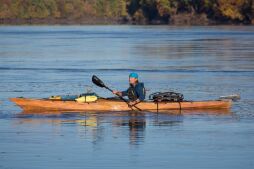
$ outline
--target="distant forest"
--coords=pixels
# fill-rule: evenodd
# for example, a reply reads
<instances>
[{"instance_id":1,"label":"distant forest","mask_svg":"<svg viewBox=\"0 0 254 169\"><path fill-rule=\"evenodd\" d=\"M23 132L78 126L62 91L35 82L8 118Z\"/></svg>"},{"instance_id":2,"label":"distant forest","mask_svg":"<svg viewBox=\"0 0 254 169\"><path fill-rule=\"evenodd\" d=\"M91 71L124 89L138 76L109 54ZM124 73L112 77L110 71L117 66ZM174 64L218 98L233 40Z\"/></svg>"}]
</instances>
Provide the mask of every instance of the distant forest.
<instances>
[{"instance_id":1,"label":"distant forest","mask_svg":"<svg viewBox=\"0 0 254 169\"><path fill-rule=\"evenodd\" d=\"M222 24L254 24L254 0L0 0L0 23L3 24L79 24L161 24L184 25L199 25Z\"/></svg>"}]
</instances>

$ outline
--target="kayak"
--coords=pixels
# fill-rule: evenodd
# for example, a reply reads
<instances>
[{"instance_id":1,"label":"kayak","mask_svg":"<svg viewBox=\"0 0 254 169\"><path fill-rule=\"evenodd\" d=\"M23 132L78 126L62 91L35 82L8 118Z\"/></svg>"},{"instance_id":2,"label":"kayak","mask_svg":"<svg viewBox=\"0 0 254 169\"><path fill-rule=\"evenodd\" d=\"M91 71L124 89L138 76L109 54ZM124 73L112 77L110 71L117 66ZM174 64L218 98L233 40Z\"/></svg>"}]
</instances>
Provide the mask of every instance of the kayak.
<instances>
[{"instance_id":1,"label":"kayak","mask_svg":"<svg viewBox=\"0 0 254 169\"><path fill-rule=\"evenodd\" d=\"M94 111L98 112L127 111L133 110L124 102L120 100L112 99L99 99L93 102L86 102L82 103L74 101L67 101L43 99L21 98L10 98L10 100L20 107L25 111ZM145 101L138 104L136 106L143 111L153 112L157 112L169 110L184 110L207 109L231 109L232 100L209 100L207 101L192 101L170 102L161 102Z\"/></svg>"}]
</instances>

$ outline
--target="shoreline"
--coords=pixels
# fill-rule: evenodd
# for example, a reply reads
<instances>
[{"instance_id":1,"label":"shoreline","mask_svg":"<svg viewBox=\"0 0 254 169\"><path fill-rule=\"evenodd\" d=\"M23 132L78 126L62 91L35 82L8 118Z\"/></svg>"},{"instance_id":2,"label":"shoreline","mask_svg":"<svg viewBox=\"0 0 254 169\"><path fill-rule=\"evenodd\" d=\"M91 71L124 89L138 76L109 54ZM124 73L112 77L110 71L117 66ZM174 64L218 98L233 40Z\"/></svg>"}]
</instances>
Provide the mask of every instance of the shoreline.
<instances>
[{"instance_id":1,"label":"shoreline","mask_svg":"<svg viewBox=\"0 0 254 169\"><path fill-rule=\"evenodd\" d=\"M0 26L10 26L35 25L53 25L51 26L58 25L67 25L65 26L72 25L130 25L149 26L163 25L166 26L253 26L254 24L246 24L239 22L220 22L212 21L210 20L206 22L184 23L162 23L154 21L155 22L148 23L140 22L142 23L124 20L123 18L117 18L97 17L88 17L86 18L75 19L67 18L57 18L59 19L53 18L41 19L37 18L25 19L16 18L8 19L0 19Z\"/></svg>"}]
</instances>

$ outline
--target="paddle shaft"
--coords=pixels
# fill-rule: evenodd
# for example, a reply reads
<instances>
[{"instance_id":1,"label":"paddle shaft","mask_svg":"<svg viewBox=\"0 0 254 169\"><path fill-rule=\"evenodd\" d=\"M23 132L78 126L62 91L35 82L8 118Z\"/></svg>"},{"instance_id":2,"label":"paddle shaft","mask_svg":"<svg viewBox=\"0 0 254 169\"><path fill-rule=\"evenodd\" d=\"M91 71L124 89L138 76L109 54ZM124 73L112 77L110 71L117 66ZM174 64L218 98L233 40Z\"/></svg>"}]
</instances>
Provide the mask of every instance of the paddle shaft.
<instances>
[{"instance_id":1,"label":"paddle shaft","mask_svg":"<svg viewBox=\"0 0 254 169\"><path fill-rule=\"evenodd\" d=\"M133 110L132 106L133 108L134 106L137 110L142 111L141 109L134 105L133 106L129 105L128 101L121 96L117 94L116 94L118 97L126 103L127 103L129 107ZM113 93L113 90L109 88L106 86L104 87Z\"/></svg>"}]
</instances>

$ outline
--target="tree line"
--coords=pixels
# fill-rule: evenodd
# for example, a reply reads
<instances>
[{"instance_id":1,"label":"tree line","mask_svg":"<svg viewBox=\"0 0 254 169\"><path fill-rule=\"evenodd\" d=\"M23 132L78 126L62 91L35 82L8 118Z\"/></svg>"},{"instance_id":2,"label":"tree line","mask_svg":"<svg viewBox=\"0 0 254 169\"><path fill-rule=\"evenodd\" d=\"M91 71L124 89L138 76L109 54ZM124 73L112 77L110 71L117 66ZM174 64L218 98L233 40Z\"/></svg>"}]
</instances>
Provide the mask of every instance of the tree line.
<instances>
[{"instance_id":1,"label":"tree line","mask_svg":"<svg viewBox=\"0 0 254 169\"><path fill-rule=\"evenodd\" d=\"M67 19L71 20L82 19L86 19L90 17L99 18L117 19L121 23L144 24L202 24L216 23L225 24L229 23L254 24L254 0L0 0L0 20L13 19L22 19L26 20L33 19Z\"/></svg>"}]
</instances>

